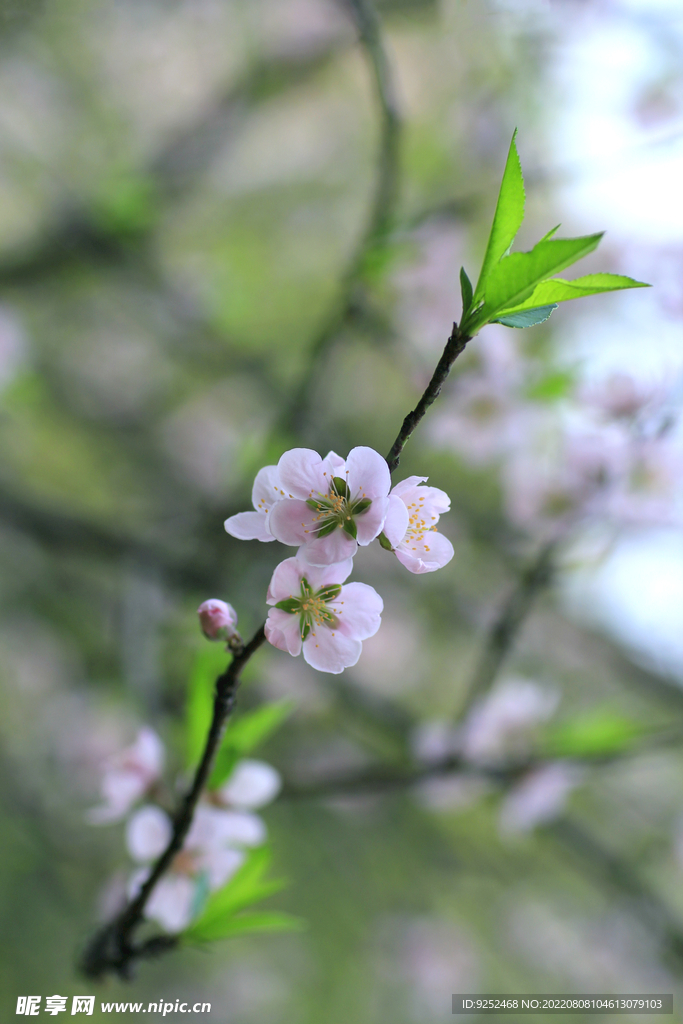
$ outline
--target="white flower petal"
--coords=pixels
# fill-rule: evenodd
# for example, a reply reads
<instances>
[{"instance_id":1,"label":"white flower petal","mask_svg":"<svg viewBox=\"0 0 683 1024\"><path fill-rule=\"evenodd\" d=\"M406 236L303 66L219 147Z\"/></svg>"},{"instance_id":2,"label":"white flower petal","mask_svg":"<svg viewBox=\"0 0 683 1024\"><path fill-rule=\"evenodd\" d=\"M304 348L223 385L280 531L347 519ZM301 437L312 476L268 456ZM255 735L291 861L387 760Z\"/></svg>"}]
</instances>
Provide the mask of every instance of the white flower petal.
<instances>
[{"instance_id":1,"label":"white flower petal","mask_svg":"<svg viewBox=\"0 0 683 1024\"><path fill-rule=\"evenodd\" d=\"M339 597L330 603L330 607L338 617L339 623L338 632L352 639L361 641L375 635L381 624L381 613L383 609L383 601L379 594L371 587L359 582L353 582L343 587Z\"/></svg>"},{"instance_id":2,"label":"white flower petal","mask_svg":"<svg viewBox=\"0 0 683 1024\"><path fill-rule=\"evenodd\" d=\"M322 460L319 454L311 449L303 448L294 448L284 453L280 459L277 467L281 486L288 498L308 499L311 495L327 494L329 489L329 477L330 465Z\"/></svg>"},{"instance_id":3,"label":"white flower petal","mask_svg":"<svg viewBox=\"0 0 683 1024\"><path fill-rule=\"evenodd\" d=\"M303 558L314 566L325 566L344 561L353 557L357 551L358 543L339 526L326 536L309 541L303 545L301 553Z\"/></svg>"},{"instance_id":4,"label":"white flower petal","mask_svg":"<svg viewBox=\"0 0 683 1024\"><path fill-rule=\"evenodd\" d=\"M259 514L265 514L271 510L275 503L285 496L280 484L277 466L267 466L259 470L255 479L252 491L252 502L255 509Z\"/></svg>"},{"instance_id":5,"label":"white flower petal","mask_svg":"<svg viewBox=\"0 0 683 1024\"><path fill-rule=\"evenodd\" d=\"M315 633L311 633L303 644L303 653L305 661L315 669L334 674L338 674L346 668L356 664L360 656L362 648L361 642L345 635L339 630L333 631L325 627L319 627Z\"/></svg>"},{"instance_id":6,"label":"white flower petal","mask_svg":"<svg viewBox=\"0 0 683 1024\"><path fill-rule=\"evenodd\" d=\"M228 848L210 849L199 858L199 867L207 872L210 890L214 891L226 884L242 865L245 859L245 854L239 850Z\"/></svg>"},{"instance_id":7,"label":"white flower petal","mask_svg":"<svg viewBox=\"0 0 683 1024\"><path fill-rule=\"evenodd\" d=\"M409 522L409 514L406 505L393 491L388 500L387 512L385 518L383 530L392 547L396 548L404 538L408 528Z\"/></svg>"},{"instance_id":8,"label":"white flower petal","mask_svg":"<svg viewBox=\"0 0 683 1024\"><path fill-rule=\"evenodd\" d=\"M454 552L452 543L441 533L430 531L423 541L419 541L403 543L396 548L395 553L399 561L410 571L416 574L420 574L435 571L444 566L453 558Z\"/></svg>"},{"instance_id":9,"label":"white flower petal","mask_svg":"<svg viewBox=\"0 0 683 1024\"><path fill-rule=\"evenodd\" d=\"M224 521L224 529L232 536L241 540L256 540L267 542L275 540L269 529L269 523L268 516L264 513L248 511L235 514Z\"/></svg>"},{"instance_id":10,"label":"white flower petal","mask_svg":"<svg viewBox=\"0 0 683 1024\"><path fill-rule=\"evenodd\" d=\"M391 485L391 476L385 459L377 452L371 448L364 446L360 446L351 450L346 461L346 471L349 489L354 500L359 497L380 498L388 496Z\"/></svg>"},{"instance_id":11,"label":"white flower petal","mask_svg":"<svg viewBox=\"0 0 683 1024\"><path fill-rule=\"evenodd\" d=\"M132 858L141 863L146 863L154 860L164 851L172 835L172 824L167 814L158 807L149 805L137 811L126 824L126 844Z\"/></svg>"},{"instance_id":12,"label":"white flower petal","mask_svg":"<svg viewBox=\"0 0 683 1024\"><path fill-rule=\"evenodd\" d=\"M265 624L265 633L267 641L273 646L294 656L298 656L301 652L300 620L298 615L286 612L280 609L271 608Z\"/></svg>"},{"instance_id":13,"label":"white flower petal","mask_svg":"<svg viewBox=\"0 0 683 1024\"><path fill-rule=\"evenodd\" d=\"M219 798L226 804L245 809L257 809L271 802L279 793L282 783L279 773L268 763L253 759L243 759L237 764L228 780L218 791Z\"/></svg>"},{"instance_id":14,"label":"white flower petal","mask_svg":"<svg viewBox=\"0 0 683 1024\"><path fill-rule=\"evenodd\" d=\"M192 912L194 901L196 882L188 876L170 873L160 879L152 892L144 910L144 915L148 918L157 922L167 931L171 933L180 932L188 926L192 918Z\"/></svg>"}]
</instances>

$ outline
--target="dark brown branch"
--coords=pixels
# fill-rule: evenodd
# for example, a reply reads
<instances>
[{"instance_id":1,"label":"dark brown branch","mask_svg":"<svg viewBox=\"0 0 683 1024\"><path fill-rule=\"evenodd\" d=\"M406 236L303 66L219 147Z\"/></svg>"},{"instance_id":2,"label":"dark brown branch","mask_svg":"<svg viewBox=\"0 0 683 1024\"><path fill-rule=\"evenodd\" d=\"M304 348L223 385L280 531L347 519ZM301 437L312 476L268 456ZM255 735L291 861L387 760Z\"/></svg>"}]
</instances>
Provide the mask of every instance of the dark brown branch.
<instances>
[{"instance_id":1,"label":"dark brown branch","mask_svg":"<svg viewBox=\"0 0 683 1024\"><path fill-rule=\"evenodd\" d=\"M439 394L444 383L456 358L462 353L471 337L461 334L457 325L453 323L453 329L432 377L417 406L405 418L398 435L385 459L392 473L398 466L404 447L411 435Z\"/></svg>"},{"instance_id":2,"label":"dark brown branch","mask_svg":"<svg viewBox=\"0 0 683 1024\"><path fill-rule=\"evenodd\" d=\"M502 665L512 649L522 627L527 618L540 591L551 583L554 570L554 558L558 543L554 541L542 547L536 558L522 573L517 583L488 632L466 696L460 711L460 719L465 716L476 699L488 690L495 680Z\"/></svg>"},{"instance_id":3,"label":"dark brown branch","mask_svg":"<svg viewBox=\"0 0 683 1024\"><path fill-rule=\"evenodd\" d=\"M106 925L93 937L82 958L81 967L87 977L99 978L111 970L123 977L129 977L133 962L142 956L152 955L174 945L163 937L150 940L141 946L134 946L133 934L141 922L146 904L157 883L169 868L181 848L191 826L194 813L201 794L208 780L228 720L233 710L242 669L266 639L263 624L245 647L236 653L225 671L216 681L213 716L202 756L191 786L181 802L175 815L171 839L135 898L131 900L115 920Z\"/></svg>"}]
</instances>

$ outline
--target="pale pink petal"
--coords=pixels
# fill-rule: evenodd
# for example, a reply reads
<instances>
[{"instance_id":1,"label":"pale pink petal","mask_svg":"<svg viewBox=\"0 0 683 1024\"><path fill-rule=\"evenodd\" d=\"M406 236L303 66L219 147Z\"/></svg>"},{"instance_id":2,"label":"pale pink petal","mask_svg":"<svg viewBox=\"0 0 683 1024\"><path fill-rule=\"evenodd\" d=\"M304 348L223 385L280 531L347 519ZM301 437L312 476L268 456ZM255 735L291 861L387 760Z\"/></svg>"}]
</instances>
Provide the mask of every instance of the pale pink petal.
<instances>
[{"instance_id":1,"label":"pale pink petal","mask_svg":"<svg viewBox=\"0 0 683 1024\"><path fill-rule=\"evenodd\" d=\"M394 548L402 541L407 531L409 523L409 514L405 503L402 499L394 494L396 487L388 499L388 506L383 528L383 532Z\"/></svg>"},{"instance_id":2,"label":"pale pink petal","mask_svg":"<svg viewBox=\"0 0 683 1024\"><path fill-rule=\"evenodd\" d=\"M281 486L287 496L306 500L312 495L327 494L329 490L329 479L331 467L317 452L306 448L294 448L284 453L280 459L277 467Z\"/></svg>"},{"instance_id":3,"label":"pale pink petal","mask_svg":"<svg viewBox=\"0 0 683 1024\"><path fill-rule=\"evenodd\" d=\"M329 603L329 607L337 615L339 622L338 632L355 640L364 640L374 635L380 627L383 607L383 601L379 594L371 587L359 582L353 582L343 587L339 598Z\"/></svg>"},{"instance_id":4,"label":"pale pink petal","mask_svg":"<svg viewBox=\"0 0 683 1024\"><path fill-rule=\"evenodd\" d=\"M135 742L128 752L131 760L137 764L141 772L151 781L159 777L162 771L164 762L164 747L162 741L154 730L148 727L143 727L139 732Z\"/></svg>"},{"instance_id":5,"label":"pale pink petal","mask_svg":"<svg viewBox=\"0 0 683 1024\"><path fill-rule=\"evenodd\" d=\"M345 460L343 459L333 451L330 451L325 458L325 460L331 467L335 476L345 477Z\"/></svg>"},{"instance_id":6,"label":"pale pink petal","mask_svg":"<svg viewBox=\"0 0 683 1024\"><path fill-rule=\"evenodd\" d=\"M452 543L441 533L431 531L427 533L424 541L407 542L396 548L395 553L399 561L410 571L416 574L420 574L435 571L444 566L453 558L454 552Z\"/></svg>"},{"instance_id":7,"label":"pale pink petal","mask_svg":"<svg viewBox=\"0 0 683 1024\"><path fill-rule=\"evenodd\" d=\"M257 473L252 490L252 502L255 510L261 514L265 514L270 511L275 503L286 495L281 488L277 466L265 466Z\"/></svg>"},{"instance_id":8,"label":"pale pink petal","mask_svg":"<svg viewBox=\"0 0 683 1024\"><path fill-rule=\"evenodd\" d=\"M334 584L341 584L346 580L353 570L353 558L348 558L328 565L316 566L311 565L304 560L302 552L298 552L297 557L301 575L306 577L314 592L316 592L322 588Z\"/></svg>"},{"instance_id":9,"label":"pale pink petal","mask_svg":"<svg viewBox=\"0 0 683 1024\"><path fill-rule=\"evenodd\" d=\"M309 507L304 500L287 498L281 501L273 509L269 517L269 528L275 538L282 543L288 545L299 546L313 539L320 524L320 515Z\"/></svg>"},{"instance_id":10,"label":"pale pink petal","mask_svg":"<svg viewBox=\"0 0 683 1024\"><path fill-rule=\"evenodd\" d=\"M144 912L146 917L157 922L167 931L173 933L180 932L188 926L191 920L194 901L196 884L194 880L187 876L170 873L158 881L146 904Z\"/></svg>"},{"instance_id":11,"label":"pale pink petal","mask_svg":"<svg viewBox=\"0 0 683 1024\"><path fill-rule=\"evenodd\" d=\"M265 633L267 641L273 646L294 656L298 656L301 651L301 641L299 617L298 615L288 613L280 609L271 608L265 624Z\"/></svg>"},{"instance_id":12,"label":"pale pink petal","mask_svg":"<svg viewBox=\"0 0 683 1024\"><path fill-rule=\"evenodd\" d=\"M112 769L104 775L101 785L101 790L105 803L93 808L86 812L86 818L92 825L108 824L118 820L125 816L135 802L143 796L148 786L147 779L138 772L126 770L117 771Z\"/></svg>"},{"instance_id":13,"label":"pale pink petal","mask_svg":"<svg viewBox=\"0 0 683 1024\"><path fill-rule=\"evenodd\" d=\"M265 825L259 817L246 811L223 810L205 805L199 805L185 843L185 847L203 852L229 846L258 846L264 842L267 834Z\"/></svg>"},{"instance_id":14,"label":"pale pink petal","mask_svg":"<svg viewBox=\"0 0 683 1024\"><path fill-rule=\"evenodd\" d=\"M399 482L392 488L391 493L392 496L400 497L405 493L418 485L427 481L429 477L411 476Z\"/></svg>"},{"instance_id":15,"label":"pale pink petal","mask_svg":"<svg viewBox=\"0 0 683 1024\"><path fill-rule=\"evenodd\" d=\"M158 807L150 805L142 808L134 814L128 822L126 828L126 845L132 858L141 863L153 861L164 851L172 835L172 824L167 814Z\"/></svg>"},{"instance_id":16,"label":"pale pink petal","mask_svg":"<svg viewBox=\"0 0 683 1024\"><path fill-rule=\"evenodd\" d=\"M248 511L235 514L224 521L224 529L233 537L243 540L259 540L265 542L274 541L275 537L270 533L268 526L268 516L259 512Z\"/></svg>"},{"instance_id":17,"label":"pale pink petal","mask_svg":"<svg viewBox=\"0 0 683 1024\"><path fill-rule=\"evenodd\" d=\"M339 526L326 536L317 538L303 545L301 554L306 561L317 566L324 566L341 562L353 557L357 551L358 543Z\"/></svg>"},{"instance_id":18,"label":"pale pink petal","mask_svg":"<svg viewBox=\"0 0 683 1024\"><path fill-rule=\"evenodd\" d=\"M389 498L374 498L371 505L366 511L355 517L358 544L365 547L378 536L383 528L389 502Z\"/></svg>"},{"instance_id":19,"label":"pale pink petal","mask_svg":"<svg viewBox=\"0 0 683 1024\"><path fill-rule=\"evenodd\" d=\"M217 795L222 802L238 808L257 809L271 802L279 793L282 783L279 773L268 763L253 759L243 759L237 764L228 780L218 791Z\"/></svg>"},{"instance_id":20,"label":"pale pink petal","mask_svg":"<svg viewBox=\"0 0 683 1024\"><path fill-rule=\"evenodd\" d=\"M372 499L386 497L389 493L391 482L391 476L385 459L377 451L365 446L360 446L351 450L346 461L346 473L349 487L351 494L354 499L365 496Z\"/></svg>"},{"instance_id":21,"label":"pale pink petal","mask_svg":"<svg viewBox=\"0 0 683 1024\"><path fill-rule=\"evenodd\" d=\"M300 585L303 574L300 561L295 557L290 557L277 565L270 582L266 599L267 603L272 605L284 600L301 595Z\"/></svg>"},{"instance_id":22,"label":"pale pink petal","mask_svg":"<svg viewBox=\"0 0 683 1024\"><path fill-rule=\"evenodd\" d=\"M334 631L325 627L319 627L314 635L312 632L303 644L303 650L304 660L315 669L334 674L338 674L346 668L356 664L360 656L362 649L362 643L345 635L340 631Z\"/></svg>"},{"instance_id":23,"label":"pale pink petal","mask_svg":"<svg viewBox=\"0 0 683 1024\"><path fill-rule=\"evenodd\" d=\"M207 872L209 887L213 892L226 884L229 880L244 863L245 855L242 851L230 848L209 849L198 858L198 866Z\"/></svg>"}]
</instances>

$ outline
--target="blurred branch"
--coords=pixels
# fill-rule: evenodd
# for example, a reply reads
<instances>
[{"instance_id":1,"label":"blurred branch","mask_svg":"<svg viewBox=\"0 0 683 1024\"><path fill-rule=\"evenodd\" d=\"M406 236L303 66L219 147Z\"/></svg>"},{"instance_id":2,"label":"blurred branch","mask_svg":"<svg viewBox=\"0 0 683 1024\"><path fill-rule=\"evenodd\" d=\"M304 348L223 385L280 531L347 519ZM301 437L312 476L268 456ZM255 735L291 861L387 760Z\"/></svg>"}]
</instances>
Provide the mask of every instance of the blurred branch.
<instances>
[{"instance_id":1,"label":"blurred branch","mask_svg":"<svg viewBox=\"0 0 683 1024\"><path fill-rule=\"evenodd\" d=\"M671 963L680 972L683 967L683 924L674 917L666 904L627 862L601 844L598 839L572 818L566 816L547 826L547 831L601 882L605 883L618 893L626 897L633 911L660 939Z\"/></svg>"},{"instance_id":2,"label":"blurred branch","mask_svg":"<svg viewBox=\"0 0 683 1024\"><path fill-rule=\"evenodd\" d=\"M106 925L93 937L82 958L81 969L87 977L99 978L111 971L117 973L123 978L129 978L134 961L143 956L152 956L174 947L176 939L158 936L137 947L133 944L132 937L143 918L144 909L157 883L171 866L189 831L199 798L209 778L227 721L234 709L241 672L249 660L265 641L265 627L261 626L246 646L237 652L223 674L216 679L213 715L202 756L191 786L181 802L175 815L171 839L136 896L112 922Z\"/></svg>"},{"instance_id":3,"label":"blurred branch","mask_svg":"<svg viewBox=\"0 0 683 1024\"><path fill-rule=\"evenodd\" d=\"M518 581L486 635L482 650L459 714L460 719L464 718L476 700L490 688L505 660L510 653L539 593L551 582L554 572L553 562L558 543L554 541L542 547L534 561L522 572Z\"/></svg>"},{"instance_id":4,"label":"blurred branch","mask_svg":"<svg viewBox=\"0 0 683 1024\"><path fill-rule=\"evenodd\" d=\"M248 105L265 101L285 88L296 87L318 72L348 41L343 39L312 51L266 56L252 63L241 78L232 84L223 95L212 99L205 110L165 145L139 173L141 180L149 180L159 198L167 201L175 199L190 187L220 150ZM54 220L47 233L30 244L21 246L0 259L0 285L27 285L62 270L73 262L86 262L90 265L108 265L124 263L135 253L143 250L157 224L153 223L132 234L125 234L101 221L95 212L71 200Z\"/></svg>"},{"instance_id":5,"label":"blurred branch","mask_svg":"<svg viewBox=\"0 0 683 1024\"><path fill-rule=\"evenodd\" d=\"M366 226L341 281L340 293L334 307L310 345L308 368L283 410L280 427L295 432L301 430L311 391L319 369L320 360L345 324L361 310L364 304L364 280L371 261L377 259L386 242L393 223L398 194L399 174L399 153L401 122L391 68L381 34L379 21L372 0L339 0L353 19L371 71L380 112L380 135L375 193Z\"/></svg>"}]
</instances>

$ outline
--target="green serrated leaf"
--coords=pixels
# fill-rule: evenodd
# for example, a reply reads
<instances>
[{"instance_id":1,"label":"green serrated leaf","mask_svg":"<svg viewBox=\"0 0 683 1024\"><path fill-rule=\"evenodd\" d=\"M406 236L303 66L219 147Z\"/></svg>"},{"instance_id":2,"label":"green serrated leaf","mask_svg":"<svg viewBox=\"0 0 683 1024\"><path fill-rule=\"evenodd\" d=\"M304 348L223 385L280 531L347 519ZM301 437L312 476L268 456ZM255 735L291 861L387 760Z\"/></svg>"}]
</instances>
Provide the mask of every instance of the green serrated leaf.
<instances>
[{"instance_id":1,"label":"green serrated leaf","mask_svg":"<svg viewBox=\"0 0 683 1024\"><path fill-rule=\"evenodd\" d=\"M460 272L460 279L462 303L462 312L461 319L465 317L472 304L473 296L473 287L464 267L461 267Z\"/></svg>"},{"instance_id":2,"label":"green serrated leaf","mask_svg":"<svg viewBox=\"0 0 683 1024\"><path fill-rule=\"evenodd\" d=\"M504 315L540 305L544 303L557 303L596 294L619 290L644 287L650 287L650 285L625 276L606 273L596 273L569 281L558 278L544 281L538 285L526 301L504 311Z\"/></svg>"},{"instance_id":3,"label":"green serrated leaf","mask_svg":"<svg viewBox=\"0 0 683 1024\"><path fill-rule=\"evenodd\" d=\"M498 317L490 321L492 323L498 323L513 328L524 328L536 325L544 322L548 320L552 313L557 307L557 303L523 310Z\"/></svg>"},{"instance_id":4,"label":"green serrated leaf","mask_svg":"<svg viewBox=\"0 0 683 1024\"><path fill-rule=\"evenodd\" d=\"M517 129L514 130L504 172L490 234L473 300L475 303L484 296L487 281L491 271L508 251L521 225L524 216L525 200L524 181L515 142Z\"/></svg>"},{"instance_id":5,"label":"green serrated leaf","mask_svg":"<svg viewBox=\"0 0 683 1024\"><path fill-rule=\"evenodd\" d=\"M186 707L186 759L188 767L193 767L200 760L213 712L213 697L215 681L225 669L229 658L222 645L207 644L197 652L190 676Z\"/></svg>"},{"instance_id":6,"label":"green serrated leaf","mask_svg":"<svg viewBox=\"0 0 683 1024\"><path fill-rule=\"evenodd\" d=\"M223 920L214 922L212 926L206 928L199 935L191 929L180 936L184 941L193 942L213 941L253 932L262 932L299 931L306 928L306 923L303 919L281 912L265 912L255 911L250 913L233 916L228 916Z\"/></svg>"},{"instance_id":7,"label":"green serrated leaf","mask_svg":"<svg viewBox=\"0 0 683 1024\"><path fill-rule=\"evenodd\" d=\"M604 235L600 232L592 235L566 239L551 238L536 244L529 252L515 253L502 259L493 269L487 279L484 311L488 314L486 319L502 311L507 311L522 303L531 295L538 284L576 262L594 250ZM550 304L544 300L541 305Z\"/></svg>"}]
</instances>

